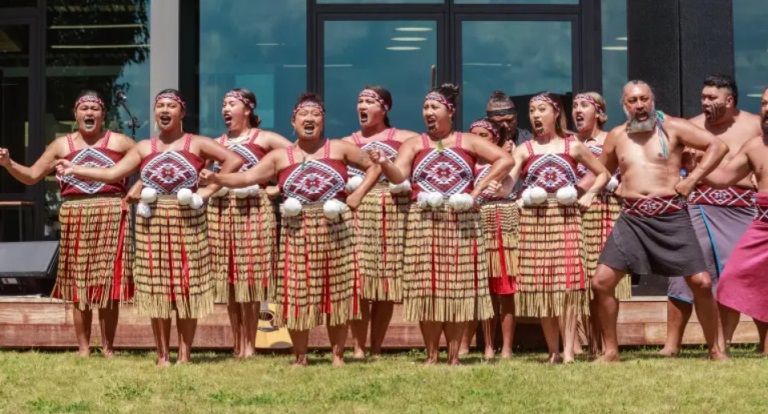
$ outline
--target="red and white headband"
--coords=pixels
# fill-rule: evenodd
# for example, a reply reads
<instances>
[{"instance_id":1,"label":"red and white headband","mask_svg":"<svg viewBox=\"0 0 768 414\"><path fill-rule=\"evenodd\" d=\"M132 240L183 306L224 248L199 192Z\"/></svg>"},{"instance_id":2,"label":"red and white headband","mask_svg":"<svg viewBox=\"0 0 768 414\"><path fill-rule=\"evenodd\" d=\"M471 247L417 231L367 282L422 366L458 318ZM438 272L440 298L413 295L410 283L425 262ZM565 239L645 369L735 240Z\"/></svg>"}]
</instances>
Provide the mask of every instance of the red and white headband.
<instances>
[{"instance_id":1,"label":"red and white headband","mask_svg":"<svg viewBox=\"0 0 768 414\"><path fill-rule=\"evenodd\" d=\"M601 104L595 99L591 95L582 93L574 96L574 102L580 99L586 101L590 104L594 106L599 116L605 115L605 110L606 110L605 106Z\"/></svg>"},{"instance_id":2,"label":"red and white headband","mask_svg":"<svg viewBox=\"0 0 768 414\"><path fill-rule=\"evenodd\" d=\"M484 119L480 119L473 122L470 126L470 131L475 128L481 128L485 129L490 132L494 137L497 143L500 139L500 133L497 127L490 122Z\"/></svg>"},{"instance_id":3,"label":"red and white headband","mask_svg":"<svg viewBox=\"0 0 768 414\"><path fill-rule=\"evenodd\" d=\"M370 98L374 100L379 104L380 104L385 111L389 111L390 109L389 105L385 102L383 98L375 92L371 90L366 89L361 91L358 98Z\"/></svg>"},{"instance_id":4,"label":"red and white headband","mask_svg":"<svg viewBox=\"0 0 768 414\"><path fill-rule=\"evenodd\" d=\"M441 94L433 91L433 92L428 93L425 98L425 101L429 101L432 100L436 101L442 104L448 108L450 112L456 111L455 110L455 106L450 102Z\"/></svg>"},{"instance_id":5,"label":"red and white headband","mask_svg":"<svg viewBox=\"0 0 768 414\"><path fill-rule=\"evenodd\" d=\"M321 114L325 115L324 107L320 103L310 100L306 100L301 102L296 106L296 107L293 112L293 116L295 117L299 110L306 108L315 108L320 110Z\"/></svg>"},{"instance_id":6,"label":"red and white headband","mask_svg":"<svg viewBox=\"0 0 768 414\"><path fill-rule=\"evenodd\" d=\"M230 91L225 94L225 99L229 97L229 98L233 98L239 100L244 103L244 105L251 109L252 110L254 110L256 106L256 103L252 100L248 98L241 93L233 90L234 91Z\"/></svg>"},{"instance_id":7,"label":"red and white headband","mask_svg":"<svg viewBox=\"0 0 768 414\"><path fill-rule=\"evenodd\" d=\"M85 103L90 103L88 102L96 103L100 105L102 109L106 109L104 103L101 99L96 96L92 95L85 95L81 97L75 102L74 108L76 109L78 108L80 104Z\"/></svg>"},{"instance_id":8,"label":"red and white headband","mask_svg":"<svg viewBox=\"0 0 768 414\"><path fill-rule=\"evenodd\" d=\"M560 109L558 104L553 100L547 96L543 94L540 94L535 96L531 98L530 103L539 102L543 102L553 107L555 113L555 117L559 116L560 112Z\"/></svg>"},{"instance_id":9,"label":"red and white headband","mask_svg":"<svg viewBox=\"0 0 768 414\"><path fill-rule=\"evenodd\" d=\"M186 109L186 104L183 99L177 95L178 94L168 92L168 93L159 94L156 98L155 100L155 104L162 99L169 99L174 101L181 105L182 109Z\"/></svg>"}]
</instances>

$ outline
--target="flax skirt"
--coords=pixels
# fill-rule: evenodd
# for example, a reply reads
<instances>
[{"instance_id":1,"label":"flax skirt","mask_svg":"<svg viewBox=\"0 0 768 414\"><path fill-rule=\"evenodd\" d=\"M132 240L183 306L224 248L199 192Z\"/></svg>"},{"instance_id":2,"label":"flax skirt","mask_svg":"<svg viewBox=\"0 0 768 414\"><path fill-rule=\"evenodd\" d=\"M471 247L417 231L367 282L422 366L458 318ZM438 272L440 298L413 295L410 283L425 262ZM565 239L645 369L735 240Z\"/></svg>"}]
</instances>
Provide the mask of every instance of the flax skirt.
<instances>
[{"instance_id":1,"label":"flax skirt","mask_svg":"<svg viewBox=\"0 0 768 414\"><path fill-rule=\"evenodd\" d=\"M214 282L212 276L205 208L193 209L188 206L180 206L175 196L161 196L156 203L149 204L153 215L148 218L137 216L136 223L136 260L134 270L134 275L136 286L135 303L139 313L154 318L171 318L173 310L177 311L178 318L200 318L212 312L214 303Z\"/></svg>"},{"instance_id":2,"label":"flax skirt","mask_svg":"<svg viewBox=\"0 0 768 414\"><path fill-rule=\"evenodd\" d=\"M355 222L357 230L357 264L362 286L362 298L374 301L391 301L400 302L402 298L402 269L405 231L410 194L391 194L387 183L376 186L366 195L356 213Z\"/></svg>"},{"instance_id":3,"label":"flax skirt","mask_svg":"<svg viewBox=\"0 0 768 414\"><path fill-rule=\"evenodd\" d=\"M436 209L425 208L413 203L408 214L404 257L403 280L403 300L405 319L409 321L452 322L464 322L492 318L493 312L488 283L488 269L483 228L479 209L457 212L444 205Z\"/></svg>"},{"instance_id":4,"label":"flax skirt","mask_svg":"<svg viewBox=\"0 0 768 414\"><path fill-rule=\"evenodd\" d=\"M491 294L500 295L514 294L516 280L519 264L518 238L519 208L514 201L498 201L482 204L481 210L488 265L489 285Z\"/></svg>"},{"instance_id":5,"label":"flax skirt","mask_svg":"<svg viewBox=\"0 0 768 414\"><path fill-rule=\"evenodd\" d=\"M565 305L574 305L579 313L588 314L587 279L585 271L585 254L581 224L581 213L576 206L561 206L551 197L545 204L535 207L523 207L520 212L519 239L520 271L517 281L517 288L515 304L517 316L541 318L559 316L565 311Z\"/></svg>"},{"instance_id":6,"label":"flax skirt","mask_svg":"<svg viewBox=\"0 0 768 414\"><path fill-rule=\"evenodd\" d=\"M293 217L283 217L280 233L279 259L276 266L274 300L281 305L281 309L276 315L276 325L293 330L307 330L327 322L332 326L345 324L350 320L359 319L359 294L360 288L355 277L354 267L355 257L353 212L345 211L338 219L331 220L326 218L323 212L323 202L304 205L301 215Z\"/></svg>"},{"instance_id":7,"label":"flax skirt","mask_svg":"<svg viewBox=\"0 0 768 414\"><path fill-rule=\"evenodd\" d=\"M234 289L234 302L241 303L262 301L267 299L268 282L273 278L277 228L274 207L264 191L260 191L255 197L237 198L232 192L226 196L211 198L208 207L207 214L213 276L215 280L216 303L228 303L230 287Z\"/></svg>"},{"instance_id":8,"label":"flax skirt","mask_svg":"<svg viewBox=\"0 0 768 414\"><path fill-rule=\"evenodd\" d=\"M88 310L94 307L107 307L110 301L119 302L130 300L133 295L132 267L133 263L133 245L130 227L130 214L120 195L103 195L67 198L61 206L59 216L61 232L57 278L52 296L72 302L81 310Z\"/></svg>"},{"instance_id":9,"label":"flax skirt","mask_svg":"<svg viewBox=\"0 0 768 414\"><path fill-rule=\"evenodd\" d=\"M582 216L582 220L586 258L586 264L585 268L588 276L588 285L595 273L600 255L604 245L615 223L619 216L621 208L621 200L617 196L604 194L595 198L591 206ZM616 295L619 300L626 300L631 298L631 277L628 276L623 278L616 288ZM591 294L591 290L587 291Z\"/></svg>"}]
</instances>

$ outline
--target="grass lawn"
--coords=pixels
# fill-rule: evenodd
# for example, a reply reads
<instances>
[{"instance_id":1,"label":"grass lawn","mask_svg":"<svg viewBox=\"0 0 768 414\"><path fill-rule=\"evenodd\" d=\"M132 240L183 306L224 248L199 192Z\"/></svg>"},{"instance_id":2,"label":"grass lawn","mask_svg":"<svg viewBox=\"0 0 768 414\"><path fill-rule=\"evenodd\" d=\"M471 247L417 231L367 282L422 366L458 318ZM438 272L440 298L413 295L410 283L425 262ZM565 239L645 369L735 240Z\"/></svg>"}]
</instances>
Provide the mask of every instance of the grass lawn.
<instances>
[{"instance_id":1,"label":"grass lawn","mask_svg":"<svg viewBox=\"0 0 768 414\"><path fill-rule=\"evenodd\" d=\"M420 362L424 355L416 351L392 354L369 362L349 362L345 368L333 368L326 354L314 354L311 367L303 369L289 367L289 355L259 356L247 361L236 361L223 354L197 352L193 356L195 364L161 369L154 367L154 353L120 353L111 361L97 355L82 360L73 353L0 352L0 413L107 413L240 413L263 412L279 413L354 412L399 413L565 412L574 413L625 412L639 413L662 412L721 413L766 412L768 408L768 358L759 356L749 349L736 350L732 362L714 363L703 359L704 350L686 350L680 359L662 359L655 357L656 349L624 351L622 364L596 365L583 361L567 366L544 365L545 354L517 354L512 361L485 363L480 361L480 354L469 355L462 367L422 366Z\"/></svg>"}]
</instances>

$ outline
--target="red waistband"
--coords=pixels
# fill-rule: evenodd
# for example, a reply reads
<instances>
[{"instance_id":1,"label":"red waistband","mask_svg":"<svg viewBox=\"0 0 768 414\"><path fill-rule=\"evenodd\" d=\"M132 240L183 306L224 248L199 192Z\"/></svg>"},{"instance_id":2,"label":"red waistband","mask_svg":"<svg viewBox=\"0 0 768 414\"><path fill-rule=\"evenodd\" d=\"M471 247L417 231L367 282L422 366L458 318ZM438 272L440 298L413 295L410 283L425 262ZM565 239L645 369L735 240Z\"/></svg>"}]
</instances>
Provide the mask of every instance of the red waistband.
<instances>
[{"instance_id":1,"label":"red waistband","mask_svg":"<svg viewBox=\"0 0 768 414\"><path fill-rule=\"evenodd\" d=\"M700 185L692 192L688 199L688 203L692 204L709 205L728 207L749 207L754 206L754 200L755 192L750 189L733 186L726 189L715 189L705 185Z\"/></svg>"},{"instance_id":2,"label":"red waistband","mask_svg":"<svg viewBox=\"0 0 768 414\"><path fill-rule=\"evenodd\" d=\"M684 209L686 205L683 199L677 195L659 197L648 197L637 199L622 199L622 213L639 216L648 217L670 214Z\"/></svg>"},{"instance_id":3,"label":"red waistband","mask_svg":"<svg viewBox=\"0 0 768 414\"><path fill-rule=\"evenodd\" d=\"M768 223L768 207L762 206L757 206L755 219L756 221L760 221L766 223Z\"/></svg>"}]
</instances>

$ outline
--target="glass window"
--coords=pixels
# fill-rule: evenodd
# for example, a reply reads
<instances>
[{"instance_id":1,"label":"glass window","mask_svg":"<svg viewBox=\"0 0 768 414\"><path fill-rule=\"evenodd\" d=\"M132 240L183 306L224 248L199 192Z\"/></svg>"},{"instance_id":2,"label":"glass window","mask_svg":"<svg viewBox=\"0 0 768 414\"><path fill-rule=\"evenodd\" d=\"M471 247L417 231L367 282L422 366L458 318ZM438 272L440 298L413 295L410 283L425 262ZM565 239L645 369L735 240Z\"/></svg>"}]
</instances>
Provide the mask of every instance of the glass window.
<instances>
[{"instance_id":1,"label":"glass window","mask_svg":"<svg viewBox=\"0 0 768 414\"><path fill-rule=\"evenodd\" d=\"M425 129L421 114L424 96L430 88L432 66L436 64L437 52L436 21L325 21L324 91L327 109L326 136L335 138L345 136L359 129L356 107L357 96L366 84L376 84L384 86L393 94L393 106L389 115L394 127L418 131Z\"/></svg>"},{"instance_id":2,"label":"glass window","mask_svg":"<svg viewBox=\"0 0 768 414\"><path fill-rule=\"evenodd\" d=\"M619 103L624 84L628 81L627 56L627 0L603 0L602 5L601 17L602 25L602 63L603 95L607 103L608 121L605 128L611 128L624 122L625 116Z\"/></svg>"},{"instance_id":3,"label":"glass window","mask_svg":"<svg viewBox=\"0 0 768 414\"><path fill-rule=\"evenodd\" d=\"M141 127L136 131L136 139L147 139L152 132L148 105L149 97L149 0L112 0L108 9L90 0L47 0L47 14L46 91L45 135L49 141L58 136L72 131L75 124L72 112L74 101L82 90L96 90L108 105L108 128L131 135L127 114L117 106L115 95L119 89L125 92L130 109L139 122Z\"/></svg>"},{"instance_id":4,"label":"glass window","mask_svg":"<svg viewBox=\"0 0 768 414\"><path fill-rule=\"evenodd\" d=\"M26 7L37 7L37 0L2 0L0 3L0 8Z\"/></svg>"},{"instance_id":5,"label":"glass window","mask_svg":"<svg viewBox=\"0 0 768 414\"><path fill-rule=\"evenodd\" d=\"M12 159L22 163L29 163L27 151L29 144L29 101L30 29L28 25L0 25L0 147L8 149ZM0 193L25 193L25 187L0 168Z\"/></svg>"},{"instance_id":6,"label":"glass window","mask_svg":"<svg viewBox=\"0 0 768 414\"><path fill-rule=\"evenodd\" d=\"M454 3L459 4L579 4L579 0L454 0ZM606 1L612 1L610 0L603 0Z\"/></svg>"},{"instance_id":7,"label":"glass window","mask_svg":"<svg viewBox=\"0 0 768 414\"><path fill-rule=\"evenodd\" d=\"M252 90L257 96L257 114L262 118L262 128L276 131L290 139L292 132L290 116L296 98L306 87L306 0L227 0L200 0L200 49L199 76L200 134L217 138L226 130L221 117L221 104L224 94L232 88L241 87Z\"/></svg>"},{"instance_id":8,"label":"glass window","mask_svg":"<svg viewBox=\"0 0 768 414\"><path fill-rule=\"evenodd\" d=\"M446 0L317 0L317 4L437 4L444 3Z\"/></svg>"},{"instance_id":9,"label":"glass window","mask_svg":"<svg viewBox=\"0 0 768 414\"><path fill-rule=\"evenodd\" d=\"M463 21L462 32L463 112L462 128L467 128L473 120L485 115L486 106L492 92L497 89L502 90L514 100L519 114L519 128L530 129L527 113L528 101L533 94L546 90L561 94L570 93L573 85L572 74L571 23L562 21Z\"/></svg>"},{"instance_id":10,"label":"glass window","mask_svg":"<svg viewBox=\"0 0 768 414\"><path fill-rule=\"evenodd\" d=\"M768 84L767 72L768 74L768 53L765 40L768 36L768 27L764 24L768 18L768 11L764 6L764 2L760 0L733 0L735 68L735 74L739 89L739 105L742 109L754 113L759 113L762 94Z\"/></svg>"}]
</instances>

